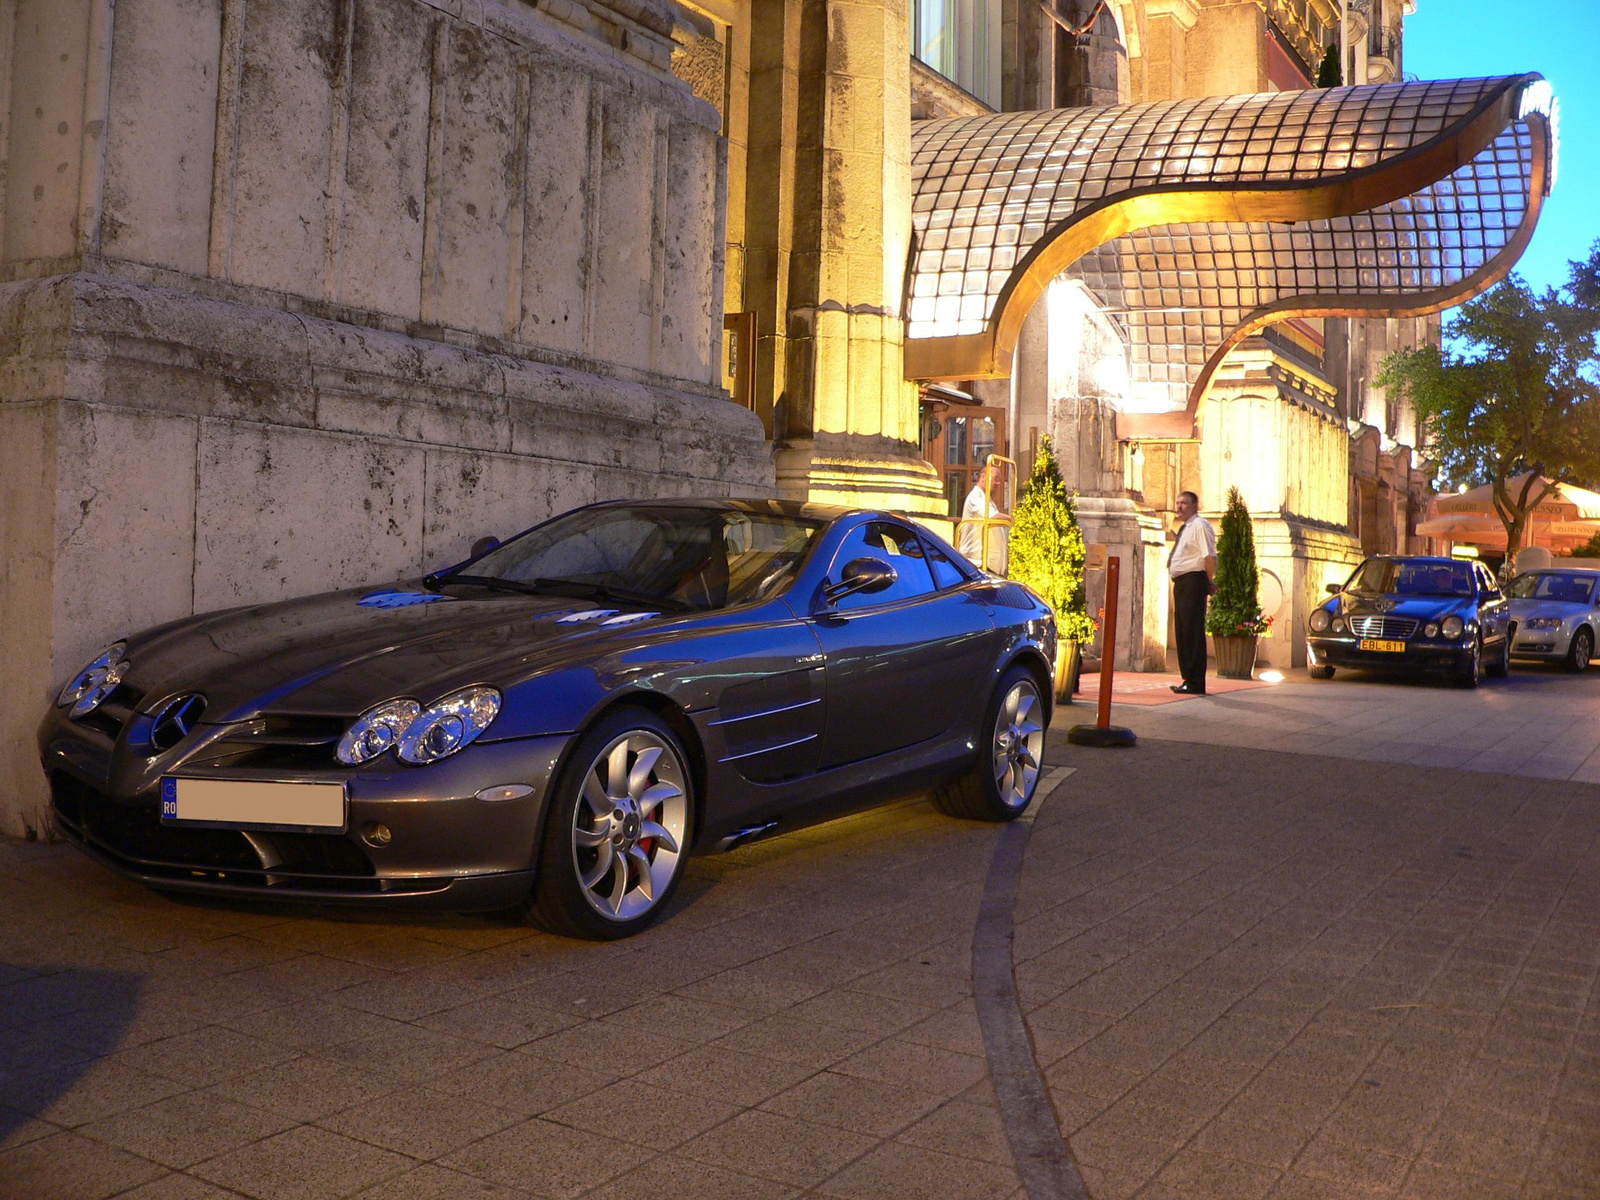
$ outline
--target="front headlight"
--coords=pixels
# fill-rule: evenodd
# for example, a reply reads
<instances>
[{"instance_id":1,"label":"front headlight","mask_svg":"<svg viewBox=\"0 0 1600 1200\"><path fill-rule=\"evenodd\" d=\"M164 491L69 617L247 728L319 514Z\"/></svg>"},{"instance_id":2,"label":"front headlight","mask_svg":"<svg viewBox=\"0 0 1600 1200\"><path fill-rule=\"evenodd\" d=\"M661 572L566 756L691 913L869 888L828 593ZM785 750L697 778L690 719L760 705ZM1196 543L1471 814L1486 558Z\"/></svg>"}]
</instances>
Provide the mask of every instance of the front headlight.
<instances>
[{"instance_id":1,"label":"front headlight","mask_svg":"<svg viewBox=\"0 0 1600 1200\"><path fill-rule=\"evenodd\" d=\"M1335 617L1332 621L1331 627L1334 633L1342 633L1345 628L1345 620L1341 617Z\"/></svg>"},{"instance_id":2,"label":"front headlight","mask_svg":"<svg viewBox=\"0 0 1600 1200\"><path fill-rule=\"evenodd\" d=\"M1311 615L1309 621L1311 631L1319 633L1324 632L1329 628L1331 621L1330 615L1326 609L1318 608Z\"/></svg>"},{"instance_id":3,"label":"front headlight","mask_svg":"<svg viewBox=\"0 0 1600 1200\"><path fill-rule=\"evenodd\" d=\"M1562 622L1560 618L1550 617L1536 617L1526 621L1524 627L1530 629L1552 629L1559 628Z\"/></svg>"},{"instance_id":4,"label":"front headlight","mask_svg":"<svg viewBox=\"0 0 1600 1200\"><path fill-rule=\"evenodd\" d=\"M1438 623L1430 622L1424 628L1424 635L1430 639L1437 637L1440 631Z\"/></svg>"},{"instance_id":5,"label":"front headlight","mask_svg":"<svg viewBox=\"0 0 1600 1200\"><path fill-rule=\"evenodd\" d=\"M396 745L404 732L419 715L422 706L416 701L409 699L397 699L385 702L367 711L354 723L341 739L336 752L337 760L347 765L359 765L378 757Z\"/></svg>"},{"instance_id":6,"label":"front headlight","mask_svg":"<svg viewBox=\"0 0 1600 1200\"><path fill-rule=\"evenodd\" d=\"M438 761L467 746L484 732L497 716L501 706L501 694L492 687L479 686L464 689L442 699L421 712L405 729L399 740L398 755L401 761L414 765L423 765Z\"/></svg>"},{"instance_id":7,"label":"front headlight","mask_svg":"<svg viewBox=\"0 0 1600 1200\"><path fill-rule=\"evenodd\" d=\"M1459 616L1451 615L1443 619L1440 628L1444 637L1450 639L1460 638L1464 629L1463 621Z\"/></svg>"},{"instance_id":8,"label":"front headlight","mask_svg":"<svg viewBox=\"0 0 1600 1200\"><path fill-rule=\"evenodd\" d=\"M127 671L129 665L122 657L126 648L125 643L117 642L104 650L67 683L57 697L57 706L70 708L69 716L76 718L90 713L115 691Z\"/></svg>"}]
</instances>

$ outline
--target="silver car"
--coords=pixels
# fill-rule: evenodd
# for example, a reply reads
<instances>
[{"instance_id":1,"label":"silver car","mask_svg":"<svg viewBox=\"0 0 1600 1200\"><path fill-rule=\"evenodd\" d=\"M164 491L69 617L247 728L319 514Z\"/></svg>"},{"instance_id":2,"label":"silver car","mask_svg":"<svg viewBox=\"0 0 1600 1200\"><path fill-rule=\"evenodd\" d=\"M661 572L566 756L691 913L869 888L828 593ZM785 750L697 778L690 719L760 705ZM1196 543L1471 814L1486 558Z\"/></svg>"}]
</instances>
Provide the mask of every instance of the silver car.
<instances>
[{"instance_id":1,"label":"silver car","mask_svg":"<svg viewBox=\"0 0 1600 1200\"><path fill-rule=\"evenodd\" d=\"M1562 661L1569 670L1582 673L1593 659L1600 617L1600 570L1550 568L1517 575L1508 589L1514 637L1510 654L1515 658Z\"/></svg>"}]
</instances>

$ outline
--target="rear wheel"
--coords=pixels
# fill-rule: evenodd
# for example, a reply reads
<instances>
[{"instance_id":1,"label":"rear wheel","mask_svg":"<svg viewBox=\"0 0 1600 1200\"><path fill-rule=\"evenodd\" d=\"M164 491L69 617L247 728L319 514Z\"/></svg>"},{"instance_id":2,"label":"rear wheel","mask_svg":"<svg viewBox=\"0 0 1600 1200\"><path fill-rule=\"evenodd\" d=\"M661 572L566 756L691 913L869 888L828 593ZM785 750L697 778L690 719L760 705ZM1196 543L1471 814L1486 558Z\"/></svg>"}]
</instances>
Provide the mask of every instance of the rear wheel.
<instances>
[{"instance_id":1,"label":"rear wheel","mask_svg":"<svg viewBox=\"0 0 1600 1200\"><path fill-rule=\"evenodd\" d=\"M540 852L536 891L526 907L527 916L552 933L599 940L615 939L643 930L661 915L678 884L692 835L693 787L685 753L673 729L651 712L625 708L608 715L582 736L556 786Z\"/></svg>"},{"instance_id":2,"label":"rear wheel","mask_svg":"<svg viewBox=\"0 0 1600 1200\"><path fill-rule=\"evenodd\" d=\"M1593 656L1594 646L1594 636L1591 630L1585 627L1580 629L1574 634L1566 660L1567 669L1574 672L1581 673L1587 669Z\"/></svg>"},{"instance_id":3,"label":"rear wheel","mask_svg":"<svg viewBox=\"0 0 1600 1200\"><path fill-rule=\"evenodd\" d=\"M1328 680L1333 678L1335 673L1335 668L1330 665L1313 665L1308 668L1308 674L1310 678L1318 680Z\"/></svg>"},{"instance_id":4,"label":"rear wheel","mask_svg":"<svg viewBox=\"0 0 1600 1200\"><path fill-rule=\"evenodd\" d=\"M980 731L978 759L966 775L935 792L935 804L948 815L977 820L1008 821L1021 814L1031 801L1042 766L1045 710L1037 680L1024 667L1016 666L1005 672L988 706Z\"/></svg>"}]
</instances>

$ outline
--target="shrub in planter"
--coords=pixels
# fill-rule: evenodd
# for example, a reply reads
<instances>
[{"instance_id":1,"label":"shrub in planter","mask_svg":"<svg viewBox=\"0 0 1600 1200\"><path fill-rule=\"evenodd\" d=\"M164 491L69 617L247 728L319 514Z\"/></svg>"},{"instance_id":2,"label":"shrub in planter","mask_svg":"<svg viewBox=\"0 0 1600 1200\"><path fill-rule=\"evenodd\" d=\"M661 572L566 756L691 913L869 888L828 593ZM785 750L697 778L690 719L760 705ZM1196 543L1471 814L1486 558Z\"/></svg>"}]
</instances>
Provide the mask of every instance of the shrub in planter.
<instances>
[{"instance_id":1,"label":"shrub in planter","mask_svg":"<svg viewBox=\"0 0 1600 1200\"><path fill-rule=\"evenodd\" d=\"M1254 664L1256 639L1270 628L1273 619L1262 614L1258 599L1259 577L1255 554L1252 525L1248 510L1236 488L1230 488L1217 545L1216 591L1211 600L1206 625L1216 647L1218 674L1224 677L1249 678Z\"/></svg>"},{"instance_id":2,"label":"shrub in planter","mask_svg":"<svg viewBox=\"0 0 1600 1200\"><path fill-rule=\"evenodd\" d=\"M1057 695L1069 698L1076 681L1079 644L1093 640L1097 625L1087 612L1084 575L1086 547L1071 494L1067 490L1054 457L1049 437L1043 438L1024 491L1016 504L1011 527L1009 577L1029 587L1050 605L1055 611L1059 646L1057 661Z\"/></svg>"}]
</instances>

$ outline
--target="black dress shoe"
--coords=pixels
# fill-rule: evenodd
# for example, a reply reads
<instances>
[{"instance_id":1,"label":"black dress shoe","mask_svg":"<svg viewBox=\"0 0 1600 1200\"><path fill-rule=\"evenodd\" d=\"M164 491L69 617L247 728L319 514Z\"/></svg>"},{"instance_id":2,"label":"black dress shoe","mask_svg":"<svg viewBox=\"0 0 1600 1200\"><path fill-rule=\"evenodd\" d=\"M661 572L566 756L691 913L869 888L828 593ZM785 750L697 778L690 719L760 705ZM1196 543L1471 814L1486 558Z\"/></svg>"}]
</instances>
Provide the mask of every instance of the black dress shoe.
<instances>
[{"instance_id":1,"label":"black dress shoe","mask_svg":"<svg viewBox=\"0 0 1600 1200\"><path fill-rule=\"evenodd\" d=\"M1178 685L1171 685L1171 691L1177 694L1184 695L1205 695L1204 689L1193 689L1187 683Z\"/></svg>"}]
</instances>

